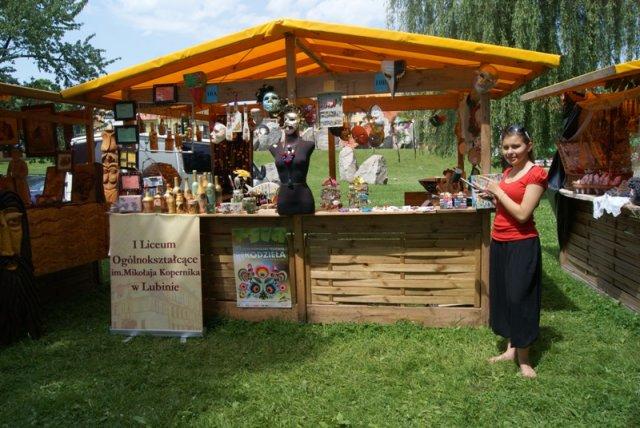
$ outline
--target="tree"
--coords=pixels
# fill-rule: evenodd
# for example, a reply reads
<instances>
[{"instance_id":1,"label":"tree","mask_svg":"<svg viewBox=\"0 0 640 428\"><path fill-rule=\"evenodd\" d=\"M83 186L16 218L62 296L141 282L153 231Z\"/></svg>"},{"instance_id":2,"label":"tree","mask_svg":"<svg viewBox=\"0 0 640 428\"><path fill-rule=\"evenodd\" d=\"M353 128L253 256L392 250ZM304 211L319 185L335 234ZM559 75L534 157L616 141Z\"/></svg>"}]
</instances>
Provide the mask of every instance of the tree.
<instances>
[{"instance_id":1,"label":"tree","mask_svg":"<svg viewBox=\"0 0 640 428\"><path fill-rule=\"evenodd\" d=\"M599 68L640 57L640 2L636 0L393 0L387 0L387 20L390 27L406 31L508 46L563 55L560 66L529 83L503 99L492 103L492 125L496 130L510 123L525 123L530 130L536 142L538 152L547 155L554 149L556 140L561 128L560 105L557 98L524 103L519 101L520 95L531 90L549 85ZM449 111L449 119L438 134L452 136L455 116ZM456 148L449 137L438 143L439 152L449 152ZM426 123L424 131L427 135L436 132ZM498 142L498 132L494 132L494 145Z\"/></svg>"},{"instance_id":2,"label":"tree","mask_svg":"<svg viewBox=\"0 0 640 428\"><path fill-rule=\"evenodd\" d=\"M105 67L119 58L109 60L104 57L104 50L95 48L90 43L95 34L74 42L65 41L64 37L69 31L78 30L83 24L75 22L77 16L87 4L87 0L1 0L0 5L0 80L11 83L19 83L14 76L16 59L34 60L40 70L55 75L55 84L67 86L96 77L105 71Z\"/></svg>"}]
</instances>

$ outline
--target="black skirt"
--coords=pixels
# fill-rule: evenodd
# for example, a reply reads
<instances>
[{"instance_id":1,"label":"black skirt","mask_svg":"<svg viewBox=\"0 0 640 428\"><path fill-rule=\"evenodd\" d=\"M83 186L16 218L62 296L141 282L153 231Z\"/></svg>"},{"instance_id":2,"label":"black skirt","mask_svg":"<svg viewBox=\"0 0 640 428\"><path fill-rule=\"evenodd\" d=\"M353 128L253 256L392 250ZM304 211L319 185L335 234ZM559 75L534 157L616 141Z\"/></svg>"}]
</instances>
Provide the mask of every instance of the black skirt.
<instances>
[{"instance_id":1,"label":"black skirt","mask_svg":"<svg viewBox=\"0 0 640 428\"><path fill-rule=\"evenodd\" d=\"M541 301L541 250L539 238L535 237L521 240L504 242L492 240L490 251L490 325L496 334L509 339L513 347L520 348L526 348L536 339L539 333L539 325Z\"/></svg>"}]
</instances>

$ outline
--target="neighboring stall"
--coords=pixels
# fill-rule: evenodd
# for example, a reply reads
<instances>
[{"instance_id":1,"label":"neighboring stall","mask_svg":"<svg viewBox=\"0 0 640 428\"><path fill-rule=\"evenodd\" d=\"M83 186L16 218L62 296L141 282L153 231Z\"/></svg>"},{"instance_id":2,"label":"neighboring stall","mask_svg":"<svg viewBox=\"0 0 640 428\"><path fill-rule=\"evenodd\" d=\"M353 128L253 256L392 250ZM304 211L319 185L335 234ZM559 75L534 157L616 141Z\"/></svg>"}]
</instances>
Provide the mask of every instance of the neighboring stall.
<instances>
[{"instance_id":1,"label":"neighboring stall","mask_svg":"<svg viewBox=\"0 0 640 428\"><path fill-rule=\"evenodd\" d=\"M37 101L19 111L0 109L0 120L2 128L0 142L6 153L20 141L19 136L22 132L27 156L33 158L46 156L55 159L55 164L47 169L42 191L33 197L25 186L26 178L19 174L14 177L8 175L0 178L2 187L17 191L27 206L32 258L35 275L50 282L80 283L89 279L95 280L97 271L96 261L106 258L108 249L108 223L102 190L102 166L92 164L77 164L73 162L69 145L75 126L84 128L88 136L93 136L93 108L101 103L73 102L62 98L59 93L0 83L0 93L7 101L11 97ZM83 105L83 109L57 111L53 103ZM93 144L87 144L88 159L93 159ZM18 159L15 164L24 165L26 174L26 163ZM76 180L64 180L67 174ZM55 273L65 272L58 279Z\"/></svg>"},{"instance_id":2,"label":"neighboring stall","mask_svg":"<svg viewBox=\"0 0 640 428\"><path fill-rule=\"evenodd\" d=\"M640 127L640 61L637 60L600 69L526 94L521 97L522 101L537 100L553 96L564 96L566 123L562 138L557 143L561 169L552 167L552 171L563 171L565 177L554 199L557 208L558 234L561 248L560 263L565 270L636 311L640 311L640 269L636 262L640 249L640 207L624 199L615 199L630 196L635 186L636 204L640 195L638 186L640 171L638 147L633 148L630 143L633 138L638 143ZM618 211L619 215L603 214L602 209Z\"/></svg>"},{"instance_id":3,"label":"neighboring stall","mask_svg":"<svg viewBox=\"0 0 640 428\"><path fill-rule=\"evenodd\" d=\"M275 318L315 322L350 321L392 322L404 318L430 325L480 325L488 320L488 260L490 213L469 208L395 212L318 212L314 215L277 216L272 210L261 210L256 214L200 214L204 314L255 320ZM524 50L409 33L295 20L277 20L104 76L61 92L64 97L104 103L127 101L150 102L157 85L176 85L178 100L192 100L201 114L207 110L212 122L236 101L253 101L256 92L266 84L293 104L314 105L320 93L339 92L344 112L367 111L375 104L383 110L458 109L463 125L457 139L460 155L469 154L482 173L490 172L490 101L504 96L559 63L559 56ZM239 289L235 260L239 254L233 249L241 240L238 229L280 230L286 241L291 307L240 307L239 298L247 293ZM194 94L190 76L197 73L204 77L204 98ZM328 177L335 178L335 144L330 136ZM282 283L283 301L289 298ZM254 266L249 266L247 275L254 274Z\"/></svg>"}]
</instances>

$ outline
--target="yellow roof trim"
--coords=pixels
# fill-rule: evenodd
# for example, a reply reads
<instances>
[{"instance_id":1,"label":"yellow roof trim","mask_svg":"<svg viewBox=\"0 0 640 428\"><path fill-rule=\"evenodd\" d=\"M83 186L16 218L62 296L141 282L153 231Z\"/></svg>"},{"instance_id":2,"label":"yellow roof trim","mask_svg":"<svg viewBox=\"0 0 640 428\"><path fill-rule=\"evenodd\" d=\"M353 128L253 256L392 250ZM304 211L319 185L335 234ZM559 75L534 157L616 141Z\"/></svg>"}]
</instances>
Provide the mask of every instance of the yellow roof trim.
<instances>
[{"instance_id":1,"label":"yellow roof trim","mask_svg":"<svg viewBox=\"0 0 640 428\"><path fill-rule=\"evenodd\" d=\"M357 49L358 44L381 50L386 57L402 59L404 51L443 57L442 64L449 66L445 60L450 57L452 62L466 60L508 67L515 67L532 71L528 75L536 76L545 69L558 66L560 59L558 55L474 42L396 31L291 19L279 19L141 63L66 89L61 92L64 98L102 97L106 94L140 85L191 69L215 62L217 68L234 65L232 61L224 62L226 57L242 51L258 49L268 43L284 38L287 33L301 38L348 43ZM242 62L239 62L236 73L242 71ZM318 56L324 53L319 49ZM209 66L210 71L217 69Z\"/></svg>"},{"instance_id":2,"label":"yellow roof trim","mask_svg":"<svg viewBox=\"0 0 640 428\"><path fill-rule=\"evenodd\" d=\"M601 86L611 80L627 77L635 75L640 75L640 60L635 60L606 67L545 87L524 94L520 97L521 101L528 101L560 95L565 92L579 90Z\"/></svg>"}]
</instances>

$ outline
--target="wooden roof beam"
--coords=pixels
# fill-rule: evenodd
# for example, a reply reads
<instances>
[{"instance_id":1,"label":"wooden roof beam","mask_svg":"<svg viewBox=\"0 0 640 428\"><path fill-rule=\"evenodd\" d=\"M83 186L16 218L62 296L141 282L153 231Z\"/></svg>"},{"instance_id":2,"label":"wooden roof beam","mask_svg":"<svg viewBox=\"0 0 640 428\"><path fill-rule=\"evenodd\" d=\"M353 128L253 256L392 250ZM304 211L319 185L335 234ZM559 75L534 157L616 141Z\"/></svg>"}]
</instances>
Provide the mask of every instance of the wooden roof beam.
<instances>
[{"instance_id":1,"label":"wooden roof beam","mask_svg":"<svg viewBox=\"0 0 640 428\"><path fill-rule=\"evenodd\" d=\"M295 42L296 46L310 58L314 60L320 67L330 74L334 73L330 67L310 48L299 38L295 38Z\"/></svg>"}]
</instances>

